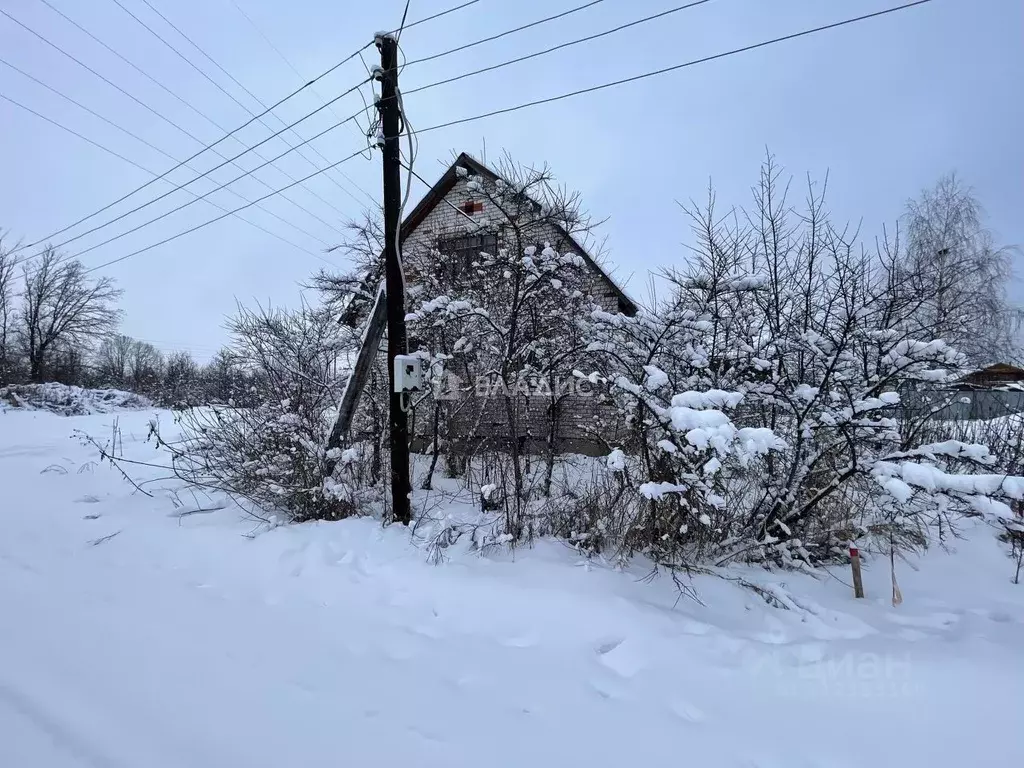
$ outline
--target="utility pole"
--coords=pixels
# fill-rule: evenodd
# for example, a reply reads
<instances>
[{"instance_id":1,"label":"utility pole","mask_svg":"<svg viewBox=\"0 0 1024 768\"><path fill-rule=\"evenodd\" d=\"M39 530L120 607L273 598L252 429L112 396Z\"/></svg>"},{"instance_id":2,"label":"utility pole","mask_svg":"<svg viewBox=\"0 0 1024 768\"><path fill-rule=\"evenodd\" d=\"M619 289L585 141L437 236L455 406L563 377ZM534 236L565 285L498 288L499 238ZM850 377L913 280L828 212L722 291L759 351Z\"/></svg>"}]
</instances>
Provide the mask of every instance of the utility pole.
<instances>
[{"instance_id":1,"label":"utility pole","mask_svg":"<svg viewBox=\"0 0 1024 768\"><path fill-rule=\"evenodd\" d=\"M391 34L379 34L375 40L381 56L381 97L378 103L383 137L383 184L385 280L387 328L387 353L390 394L389 410L390 438L391 488L394 521L407 525L411 522L411 492L408 420L403 405L404 394L395 390L395 357L407 354L405 316L404 280L399 249L401 202L400 113L398 97L398 69L397 42Z\"/></svg>"}]
</instances>

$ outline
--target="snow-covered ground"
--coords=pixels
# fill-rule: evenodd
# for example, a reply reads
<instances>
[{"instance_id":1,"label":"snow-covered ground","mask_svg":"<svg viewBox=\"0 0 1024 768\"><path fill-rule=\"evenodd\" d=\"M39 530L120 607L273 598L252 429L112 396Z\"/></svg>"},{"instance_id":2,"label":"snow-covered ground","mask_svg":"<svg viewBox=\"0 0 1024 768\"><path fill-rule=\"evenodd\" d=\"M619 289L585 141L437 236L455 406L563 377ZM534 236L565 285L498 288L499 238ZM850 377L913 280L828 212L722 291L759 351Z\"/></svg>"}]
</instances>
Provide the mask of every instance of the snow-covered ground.
<instances>
[{"instance_id":1,"label":"snow-covered ground","mask_svg":"<svg viewBox=\"0 0 1024 768\"><path fill-rule=\"evenodd\" d=\"M0 765L4 768L298 766L591 766L670 765L805 768L851 766L1007 766L1024 764L1020 698L1024 684L1024 587L1010 584L1011 564L990 529L979 527L949 555L937 552L898 572L904 603L892 608L889 570L884 563L869 563L865 575L869 599L857 601L837 578L734 570L776 592L791 609L773 608L750 591L711 576L694 582L704 605L679 597L669 578L642 583L642 567L624 573L596 564L585 566L559 543L484 558L462 551L442 566L429 565L406 531L365 520L277 528L250 538L253 525L231 509L180 516L197 507L189 494L179 494L181 507L153 482L153 499L140 494L70 435L75 428L108 436L113 415L71 417L14 410L0 413ZM156 457L144 440L149 412L120 413L126 455L147 461Z\"/></svg>"}]
</instances>

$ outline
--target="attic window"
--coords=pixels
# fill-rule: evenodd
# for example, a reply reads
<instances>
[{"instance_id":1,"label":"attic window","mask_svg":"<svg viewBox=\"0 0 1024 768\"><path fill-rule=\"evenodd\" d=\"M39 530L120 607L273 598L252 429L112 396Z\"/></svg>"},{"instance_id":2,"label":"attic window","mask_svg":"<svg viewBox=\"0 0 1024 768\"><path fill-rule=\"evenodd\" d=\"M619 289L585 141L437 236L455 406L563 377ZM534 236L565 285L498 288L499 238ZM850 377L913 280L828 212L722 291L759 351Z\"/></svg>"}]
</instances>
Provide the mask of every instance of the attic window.
<instances>
[{"instance_id":1,"label":"attic window","mask_svg":"<svg viewBox=\"0 0 1024 768\"><path fill-rule=\"evenodd\" d=\"M497 236L492 234L455 237L438 241L437 248L441 255L441 259L437 266L437 277L451 279L460 277L473 269L473 263L482 260L481 253L492 255L496 253L497 247Z\"/></svg>"},{"instance_id":2,"label":"attic window","mask_svg":"<svg viewBox=\"0 0 1024 768\"><path fill-rule=\"evenodd\" d=\"M467 201L461 205L461 210L465 213L471 215L482 212L484 207L482 202L474 201Z\"/></svg>"}]
</instances>

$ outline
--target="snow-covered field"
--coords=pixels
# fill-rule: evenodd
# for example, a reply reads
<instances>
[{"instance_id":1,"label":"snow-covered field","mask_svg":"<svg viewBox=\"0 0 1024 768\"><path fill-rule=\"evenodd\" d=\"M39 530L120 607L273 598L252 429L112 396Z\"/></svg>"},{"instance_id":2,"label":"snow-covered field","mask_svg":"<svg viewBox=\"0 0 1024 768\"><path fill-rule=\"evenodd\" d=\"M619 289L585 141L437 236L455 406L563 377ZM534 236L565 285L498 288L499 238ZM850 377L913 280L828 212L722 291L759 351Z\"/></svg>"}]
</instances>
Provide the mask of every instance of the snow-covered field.
<instances>
[{"instance_id":1,"label":"snow-covered field","mask_svg":"<svg viewBox=\"0 0 1024 768\"><path fill-rule=\"evenodd\" d=\"M1 768L298 766L729 766L798 768L856 766L1007 766L1024 764L1021 705L1024 682L1024 587L1010 584L1011 564L989 528L979 527L950 554L931 552L915 569L900 565L901 607L891 607L888 564L868 563L865 577L869 600L855 601L840 579L748 570L732 572L772 589L790 609L772 608L754 593L722 579L703 577L694 582L704 605L679 597L669 578L642 583L642 567L624 573L598 564L587 566L557 543L484 558L463 551L441 566L430 565L405 531L368 520L278 528L250 538L253 525L234 510L180 516L196 506L186 493L177 508L160 481L147 486L154 498L140 494L70 435L75 428L108 436L113 414L64 418L44 411L0 411L0 764ZM154 449L143 441L151 412L120 413L126 455L152 461Z\"/></svg>"}]
</instances>

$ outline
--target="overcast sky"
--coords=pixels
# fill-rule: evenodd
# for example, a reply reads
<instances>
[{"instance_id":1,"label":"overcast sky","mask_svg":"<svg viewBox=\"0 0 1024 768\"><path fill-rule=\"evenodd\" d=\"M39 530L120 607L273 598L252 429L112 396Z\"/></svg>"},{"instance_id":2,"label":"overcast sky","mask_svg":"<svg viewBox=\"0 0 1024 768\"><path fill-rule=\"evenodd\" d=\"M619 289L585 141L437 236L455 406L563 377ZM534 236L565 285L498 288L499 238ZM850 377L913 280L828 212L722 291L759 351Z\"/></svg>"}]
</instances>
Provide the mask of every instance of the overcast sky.
<instances>
[{"instance_id":1,"label":"overcast sky","mask_svg":"<svg viewBox=\"0 0 1024 768\"><path fill-rule=\"evenodd\" d=\"M1001 243L1024 244L1024 3L1020 0L937 0L922 7L561 102L422 134L416 170L433 182L455 150L494 157L504 150L524 164L549 163L562 183L580 191L588 209L603 219L611 266L633 296L642 296L650 271L685 258L686 226L675 201L704 196L710 178L722 205L746 204L767 146L794 176L830 174L831 209L839 218L863 221L865 233L897 218L906 199L952 169L976 189ZM336 243L341 222L380 195L380 157L340 165L351 181L331 171L287 192L241 214L301 249L233 217L104 269L124 288L124 331L167 350L189 349L204 359L227 339L222 325L237 301L295 305L301 282L322 265L324 245ZM263 108L139 0L47 0L178 96L178 100L36 0L0 0L5 10L153 109L148 110L1 15L0 56L181 161ZM524 63L407 96L404 107L416 129L626 77L898 4L900 0L713 0L705 5ZM148 0L267 106L371 40L374 31L397 26L405 0L235 0L301 75L301 79L229 0ZM0 226L11 238L34 242L117 199L154 177L0 99ZM593 7L538 27L403 70L403 91L600 31L680 4L680 0L604 0ZM467 9L405 31L400 42L411 62L583 4L583 0L481 0ZM0 92L159 174L175 162L0 63ZM81 256L87 267L102 264L220 215L221 210L201 202ZM290 123L367 77L358 57L274 111ZM193 199L181 191L61 249L81 251ZM314 142L304 155L321 166L342 159L361 147L360 130L349 122ZM254 175L275 189L316 170L294 152ZM305 139L363 107L354 92L296 128ZM54 241L60 242L173 188L161 181ZM126 13L119 1L238 100L233 101ZM237 134L250 146L282 127L270 116ZM410 22L457 4L459 0L411 0ZM250 201L267 193L268 188L249 177L231 186ZM245 203L225 189L209 198L229 210ZM258 149L268 159L288 149L276 138ZM229 165L212 174L219 185L243 172ZM223 161L207 152L193 163L201 172ZM243 150L230 138L217 147L228 158ZM237 161L247 170L263 162L249 154ZM190 187L200 195L215 186L204 179ZM192 177L184 167L170 177L180 184ZM413 200L426 190L416 182Z\"/></svg>"}]
</instances>

